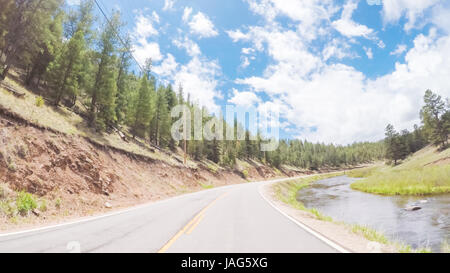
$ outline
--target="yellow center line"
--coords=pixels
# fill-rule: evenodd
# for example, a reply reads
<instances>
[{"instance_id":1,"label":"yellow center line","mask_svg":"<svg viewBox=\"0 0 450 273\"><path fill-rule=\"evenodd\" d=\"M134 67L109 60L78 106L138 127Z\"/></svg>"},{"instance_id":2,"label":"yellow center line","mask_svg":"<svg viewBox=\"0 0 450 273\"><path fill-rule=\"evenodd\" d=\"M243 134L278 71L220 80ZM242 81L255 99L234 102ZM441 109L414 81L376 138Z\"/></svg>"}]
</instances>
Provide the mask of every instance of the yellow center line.
<instances>
[{"instance_id":1,"label":"yellow center line","mask_svg":"<svg viewBox=\"0 0 450 273\"><path fill-rule=\"evenodd\" d=\"M218 201L224 197L228 194L228 191L217 198L200 211L197 215L193 218L179 231L156 253L163 253L167 251L170 247L172 245L185 233L187 234L191 234L195 228L200 222L203 218L204 217L204 213Z\"/></svg>"},{"instance_id":2,"label":"yellow center line","mask_svg":"<svg viewBox=\"0 0 450 273\"><path fill-rule=\"evenodd\" d=\"M202 214L198 219L191 227L190 229L185 232L187 233L185 234L190 235L193 231L199 224L204 217L206 215Z\"/></svg>"}]
</instances>

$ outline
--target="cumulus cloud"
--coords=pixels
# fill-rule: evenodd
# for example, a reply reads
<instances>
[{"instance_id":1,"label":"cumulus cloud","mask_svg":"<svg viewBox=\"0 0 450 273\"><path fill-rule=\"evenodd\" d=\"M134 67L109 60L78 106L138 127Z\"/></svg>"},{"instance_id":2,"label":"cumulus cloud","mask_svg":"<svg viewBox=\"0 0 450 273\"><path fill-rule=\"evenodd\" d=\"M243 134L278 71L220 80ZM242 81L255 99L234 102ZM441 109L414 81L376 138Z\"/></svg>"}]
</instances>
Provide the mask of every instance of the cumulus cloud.
<instances>
[{"instance_id":1,"label":"cumulus cloud","mask_svg":"<svg viewBox=\"0 0 450 273\"><path fill-rule=\"evenodd\" d=\"M179 67L179 65L176 61L175 57L172 54L168 53L166 57L161 63L160 65L156 66L154 66L152 70L157 74L163 77L168 78L173 78Z\"/></svg>"},{"instance_id":2,"label":"cumulus cloud","mask_svg":"<svg viewBox=\"0 0 450 273\"><path fill-rule=\"evenodd\" d=\"M401 55L405 52L407 51L407 46L404 44L399 44L394 51L390 52L390 55Z\"/></svg>"},{"instance_id":3,"label":"cumulus cloud","mask_svg":"<svg viewBox=\"0 0 450 273\"><path fill-rule=\"evenodd\" d=\"M416 27L417 23L423 19L425 13L429 8L442 1L440 0L416 0L412 1L408 0L383 0L383 18L386 23L396 23L404 16L406 17L407 21L404 27L406 31Z\"/></svg>"},{"instance_id":4,"label":"cumulus cloud","mask_svg":"<svg viewBox=\"0 0 450 273\"><path fill-rule=\"evenodd\" d=\"M333 22L332 24L336 30L340 32L343 35L347 37L361 37L370 38L374 33L373 29L371 29L364 25L356 23L352 19L353 12L357 9L358 3L353 0L349 0L345 5L343 9L342 14L340 19Z\"/></svg>"},{"instance_id":5,"label":"cumulus cloud","mask_svg":"<svg viewBox=\"0 0 450 273\"><path fill-rule=\"evenodd\" d=\"M163 10L165 11L172 10L175 2L175 0L165 0Z\"/></svg>"},{"instance_id":6,"label":"cumulus cloud","mask_svg":"<svg viewBox=\"0 0 450 273\"><path fill-rule=\"evenodd\" d=\"M139 39L132 47L132 50L136 59L141 65L145 65L146 60L150 58L155 62L161 61L163 57L160 50L159 44L156 42L148 42L145 38L141 38L143 39Z\"/></svg>"},{"instance_id":7,"label":"cumulus cloud","mask_svg":"<svg viewBox=\"0 0 450 273\"><path fill-rule=\"evenodd\" d=\"M132 49L137 60L141 65L144 65L147 59L151 58L155 62L162 60L163 57L160 51L159 43L153 41L149 41L151 37L156 36L159 34L157 30L153 25L159 23L160 19L156 12L152 12L152 14L148 16L141 14L138 15L136 19L136 24L132 35L134 38L134 42L132 46Z\"/></svg>"},{"instance_id":8,"label":"cumulus cloud","mask_svg":"<svg viewBox=\"0 0 450 273\"><path fill-rule=\"evenodd\" d=\"M431 88L445 97L450 95L450 83L446 78L450 71L450 36L438 38L436 30L431 30L428 35L420 35L415 38L414 47L406 54L405 63L397 63L393 73L372 80L367 78L363 73L350 66L338 63L326 64L325 61L333 55L344 57L343 53L329 49L322 52L323 58L319 58L305 42L299 32L277 28L259 27L249 27L247 32L237 31L229 32L229 36L236 42L250 42L254 48L263 47L274 62L268 65L263 75L237 79L236 83L243 85L255 92L263 92L272 98L268 100L282 109L282 117L295 127L294 131L299 138L315 141L332 142L339 144L348 144L354 141L377 140L383 138L385 124L392 123L398 128L411 128L413 124L419 122L419 112L423 94L426 89ZM373 57L372 48L366 47L366 53L369 58ZM328 47L332 48L333 43L329 43Z\"/></svg>"},{"instance_id":9,"label":"cumulus cloud","mask_svg":"<svg viewBox=\"0 0 450 273\"><path fill-rule=\"evenodd\" d=\"M358 37L363 37L367 39L375 41L380 48L384 48L385 46L384 42L379 39L376 35L374 30L364 25L357 23L352 19L353 13L358 7L358 2L354 0L350 0L344 5L343 9L342 14L340 19L332 22L332 26L340 33L344 36L349 38Z\"/></svg>"},{"instance_id":10,"label":"cumulus cloud","mask_svg":"<svg viewBox=\"0 0 450 273\"><path fill-rule=\"evenodd\" d=\"M368 58L369 59L373 59L373 53L372 48L364 47L363 46L364 51L365 51Z\"/></svg>"},{"instance_id":11,"label":"cumulus cloud","mask_svg":"<svg viewBox=\"0 0 450 273\"><path fill-rule=\"evenodd\" d=\"M178 71L174 74L174 80L177 86L182 85L185 91L190 94L192 101L206 107L210 112L218 112L218 107L215 102L215 98L221 98L222 96L219 90L217 89L218 83L217 77L221 74L221 69L217 62L203 59L195 55L187 65L182 65Z\"/></svg>"},{"instance_id":12,"label":"cumulus cloud","mask_svg":"<svg viewBox=\"0 0 450 273\"><path fill-rule=\"evenodd\" d=\"M200 48L197 43L196 43L190 39L186 36L184 38L180 38L176 39L173 40L173 44L177 47L183 49L185 49L188 55L192 57L195 56L201 55L201 51Z\"/></svg>"},{"instance_id":13,"label":"cumulus cloud","mask_svg":"<svg viewBox=\"0 0 450 273\"><path fill-rule=\"evenodd\" d=\"M245 107L249 107L254 106L260 103L261 103L261 99L253 92L249 91L243 91L241 92L234 88L233 87L233 92L232 97L227 102L232 103L238 106Z\"/></svg>"},{"instance_id":14,"label":"cumulus cloud","mask_svg":"<svg viewBox=\"0 0 450 273\"><path fill-rule=\"evenodd\" d=\"M136 21L136 25L133 33L135 37L142 38L147 38L151 36L158 35L158 32L153 25L154 22L159 22L159 16L158 16L155 11L151 16L146 16L142 14L138 14Z\"/></svg>"},{"instance_id":15,"label":"cumulus cloud","mask_svg":"<svg viewBox=\"0 0 450 273\"><path fill-rule=\"evenodd\" d=\"M201 12L197 12L196 14L191 17L192 12L192 8L186 7L183 14L182 19L185 22L189 25L190 31L191 33L196 35L201 38L205 38L214 37L218 35L218 31L216 29L214 25L207 15Z\"/></svg>"}]
</instances>

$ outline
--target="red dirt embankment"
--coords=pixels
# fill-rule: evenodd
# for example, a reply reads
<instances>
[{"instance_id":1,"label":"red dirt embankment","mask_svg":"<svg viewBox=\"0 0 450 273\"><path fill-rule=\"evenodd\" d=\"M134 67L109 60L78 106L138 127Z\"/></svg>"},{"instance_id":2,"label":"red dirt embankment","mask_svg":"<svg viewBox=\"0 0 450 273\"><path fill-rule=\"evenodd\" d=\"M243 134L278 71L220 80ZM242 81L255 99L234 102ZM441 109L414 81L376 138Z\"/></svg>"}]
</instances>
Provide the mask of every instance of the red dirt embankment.
<instances>
[{"instance_id":1,"label":"red dirt embankment","mask_svg":"<svg viewBox=\"0 0 450 273\"><path fill-rule=\"evenodd\" d=\"M47 202L47 212L39 212L39 217L30 214L27 221L19 222L20 226L26 223L57 221L62 217L75 217L88 215L105 210L105 202L112 204L114 208L124 207L161 199L188 192L201 190L203 185L218 186L246 182L241 173L230 169L215 173L206 167L200 167L196 169L170 165L164 162L99 145L83 137L66 135L34 125L2 109L0 113L0 184L5 183L14 191L26 191ZM248 179L259 180L275 177L275 173L271 168L263 166L254 166L247 170L249 175ZM17 227L10 223L0 224L0 229ZM10 222L5 218L0 217L1 222ZM299 175L294 172L290 172L286 175Z\"/></svg>"}]
</instances>

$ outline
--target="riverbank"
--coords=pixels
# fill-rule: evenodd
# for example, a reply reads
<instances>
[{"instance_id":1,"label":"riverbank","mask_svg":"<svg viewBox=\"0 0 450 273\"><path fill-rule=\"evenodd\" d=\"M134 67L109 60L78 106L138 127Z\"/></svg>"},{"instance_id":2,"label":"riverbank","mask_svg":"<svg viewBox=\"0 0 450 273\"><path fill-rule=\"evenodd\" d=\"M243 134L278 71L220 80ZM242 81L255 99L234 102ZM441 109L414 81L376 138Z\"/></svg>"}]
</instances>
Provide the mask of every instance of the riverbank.
<instances>
[{"instance_id":1,"label":"riverbank","mask_svg":"<svg viewBox=\"0 0 450 273\"><path fill-rule=\"evenodd\" d=\"M439 151L433 147L426 147L426 148L412 155L401 164L393 167L384 165L349 172L349 176L354 177L365 178L351 185L352 189L370 193L384 195L408 195L417 196L443 194L450 193L450 149Z\"/></svg>"},{"instance_id":2,"label":"riverbank","mask_svg":"<svg viewBox=\"0 0 450 273\"><path fill-rule=\"evenodd\" d=\"M398 242L389 240L384 234L367 226L361 225L349 224L335 220L327 215L325 215L315 208L308 208L297 200L297 194L299 190L307 188L315 182L321 180L342 175L344 173L336 173L328 175L322 175L310 177L279 183L273 184L266 186L263 192L280 209L298 221L302 223L352 252L362 253L385 252L383 253L402 252L430 252L431 250L426 248L420 249L414 249L408 245Z\"/></svg>"}]
</instances>

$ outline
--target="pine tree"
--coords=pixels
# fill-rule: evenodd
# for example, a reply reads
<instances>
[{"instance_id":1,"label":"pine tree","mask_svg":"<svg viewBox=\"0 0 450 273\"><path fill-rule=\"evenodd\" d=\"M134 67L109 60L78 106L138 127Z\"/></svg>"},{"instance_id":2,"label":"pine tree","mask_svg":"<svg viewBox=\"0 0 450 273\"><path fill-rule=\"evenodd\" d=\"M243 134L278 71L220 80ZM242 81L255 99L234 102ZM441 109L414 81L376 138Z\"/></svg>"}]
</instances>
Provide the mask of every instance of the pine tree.
<instances>
[{"instance_id":1,"label":"pine tree","mask_svg":"<svg viewBox=\"0 0 450 273\"><path fill-rule=\"evenodd\" d=\"M131 129L134 136L138 136L145 139L145 134L149 126L150 121L152 113L151 100L151 94L150 85L147 76L143 76L141 80L139 91L139 95L135 111L136 111L134 124L133 124Z\"/></svg>"},{"instance_id":2,"label":"pine tree","mask_svg":"<svg viewBox=\"0 0 450 273\"><path fill-rule=\"evenodd\" d=\"M64 95L74 95L78 93L78 81L81 74L83 55L85 50L84 35L83 31L79 29L66 45L63 46L55 61L50 65L49 78L51 79L52 85L55 91L54 99L54 103L57 107Z\"/></svg>"},{"instance_id":3,"label":"pine tree","mask_svg":"<svg viewBox=\"0 0 450 273\"><path fill-rule=\"evenodd\" d=\"M95 79L91 91L91 111L90 122L91 126L96 126L100 129L105 129L108 124L116 120L115 109L115 102L117 90L116 80L117 76L115 72L116 68L116 59L115 54L117 50L117 46L118 40L117 36L121 25L119 13L115 13L110 21L106 23L106 26L98 42L100 53L97 59L98 64L95 75ZM102 120L97 120L100 116Z\"/></svg>"},{"instance_id":4,"label":"pine tree","mask_svg":"<svg viewBox=\"0 0 450 273\"><path fill-rule=\"evenodd\" d=\"M131 42L130 38L127 38L124 47L120 49L120 52L118 66L118 73L116 82L117 84L117 95L116 102L117 100L116 114L118 123L123 123L127 114L126 112L128 108L129 98L128 100L129 92L129 88L128 81L129 83L128 71L132 57L129 51L131 47Z\"/></svg>"},{"instance_id":5,"label":"pine tree","mask_svg":"<svg viewBox=\"0 0 450 273\"><path fill-rule=\"evenodd\" d=\"M2 28L2 53L4 58L0 58L0 82L4 80L14 62L19 56L25 66L29 66L37 52L41 49L43 45L42 41L47 41L49 27L64 2L61 0L20 0L11 5L10 1L5 1L5 6L7 10L6 18L3 19L4 30ZM1 6L3 10L3 2Z\"/></svg>"},{"instance_id":6,"label":"pine tree","mask_svg":"<svg viewBox=\"0 0 450 273\"><path fill-rule=\"evenodd\" d=\"M153 125L153 140L157 146L165 147L169 144L170 132L170 115L168 107L167 96L165 87L159 86L156 97L155 112L152 123Z\"/></svg>"},{"instance_id":7,"label":"pine tree","mask_svg":"<svg viewBox=\"0 0 450 273\"><path fill-rule=\"evenodd\" d=\"M428 132L430 140L434 145L438 146L442 149L448 145L448 134L450 133L449 128L446 124L445 119L445 115L448 110L446 106L440 95L434 94L431 90L427 90L425 94L424 99L425 104L422 109L421 114L422 121L424 125L425 130Z\"/></svg>"},{"instance_id":8,"label":"pine tree","mask_svg":"<svg viewBox=\"0 0 450 273\"><path fill-rule=\"evenodd\" d=\"M408 155L407 148L405 143L400 136L395 130L393 126L390 123L386 128L386 136L385 140L386 148L386 158L391 160L394 161L394 165L397 165L398 161L404 159Z\"/></svg>"}]
</instances>

